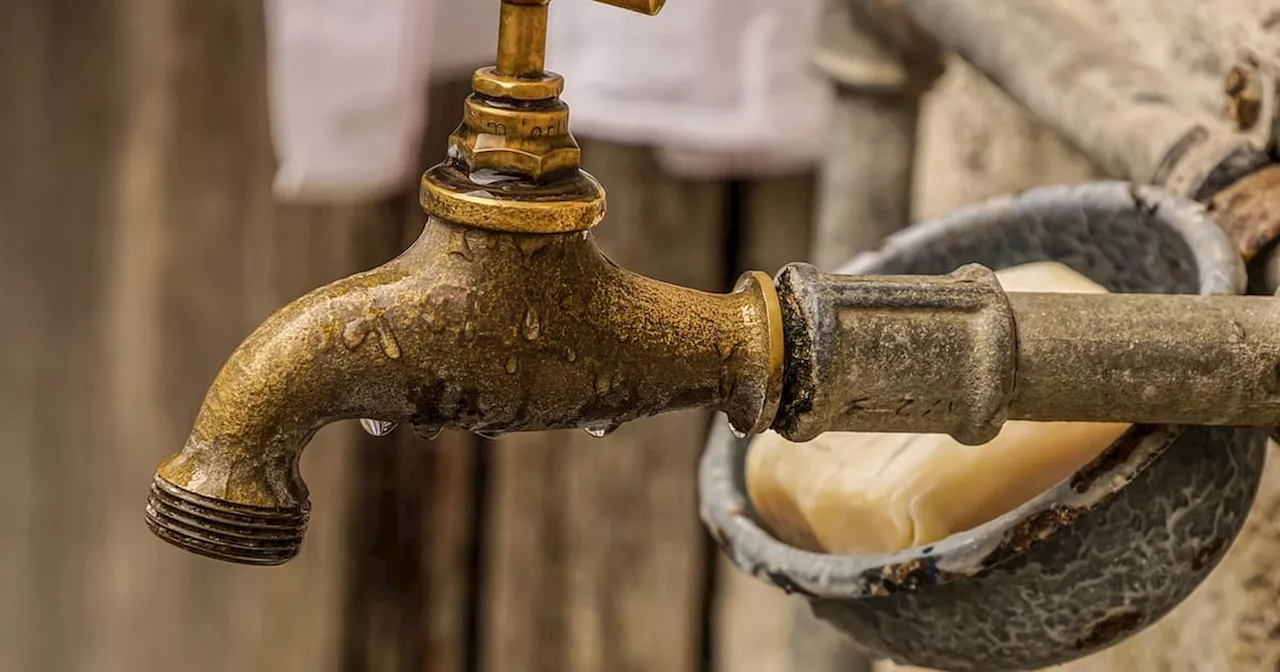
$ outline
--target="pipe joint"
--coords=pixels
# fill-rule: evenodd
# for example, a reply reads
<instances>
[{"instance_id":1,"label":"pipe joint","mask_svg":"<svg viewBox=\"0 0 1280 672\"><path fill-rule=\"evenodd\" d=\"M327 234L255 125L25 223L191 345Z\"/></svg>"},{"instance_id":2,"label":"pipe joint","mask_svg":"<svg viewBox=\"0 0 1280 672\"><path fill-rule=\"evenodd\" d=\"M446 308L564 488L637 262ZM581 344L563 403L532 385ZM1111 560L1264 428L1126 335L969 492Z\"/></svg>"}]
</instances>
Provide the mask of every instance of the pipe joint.
<instances>
[{"instance_id":1,"label":"pipe joint","mask_svg":"<svg viewBox=\"0 0 1280 672\"><path fill-rule=\"evenodd\" d=\"M962 443L977 445L995 438L1004 422L1004 411L1013 390L1015 367L1015 328L1012 308L994 273L980 265L968 265L947 276L861 276L822 274L808 264L792 264L784 269L778 279L788 342L784 396L786 403L773 427L791 441L808 441L827 431L856 427L861 432L946 432Z\"/></svg>"}]
</instances>

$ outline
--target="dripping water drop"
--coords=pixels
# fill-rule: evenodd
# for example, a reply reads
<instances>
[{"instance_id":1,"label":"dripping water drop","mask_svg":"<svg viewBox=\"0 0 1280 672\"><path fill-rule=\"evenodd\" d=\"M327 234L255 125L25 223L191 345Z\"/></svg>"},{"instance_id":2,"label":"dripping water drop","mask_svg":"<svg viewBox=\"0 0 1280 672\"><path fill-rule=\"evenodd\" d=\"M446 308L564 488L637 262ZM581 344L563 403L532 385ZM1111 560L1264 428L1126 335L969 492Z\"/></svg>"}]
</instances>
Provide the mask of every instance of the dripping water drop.
<instances>
[{"instance_id":1,"label":"dripping water drop","mask_svg":"<svg viewBox=\"0 0 1280 672\"><path fill-rule=\"evenodd\" d=\"M535 308L529 308L526 313L524 318L523 333L525 339L529 341L534 341L538 339L541 329L541 324L539 316Z\"/></svg>"},{"instance_id":2,"label":"dripping water drop","mask_svg":"<svg viewBox=\"0 0 1280 672\"><path fill-rule=\"evenodd\" d=\"M602 421L586 425L583 429L586 433L594 438L601 439L613 434L620 426L620 424L612 421Z\"/></svg>"},{"instance_id":3,"label":"dripping water drop","mask_svg":"<svg viewBox=\"0 0 1280 672\"><path fill-rule=\"evenodd\" d=\"M611 390L612 382L609 373L601 373L596 376L594 385L595 391L598 395L605 395Z\"/></svg>"},{"instance_id":4,"label":"dripping water drop","mask_svg":"<svg viewBox=\"0 0 1280 672\"><path fill-rule=\"evenodd\" d=\"M414 424L411 428L416 437L424 441L431 441L438 437L442 432L442 428L438 426L419 424Z\"/></svg>"},{"instance_id":5,"label":"dripping water drop","mask_svg":"<svg viewBox=\"0 0 1280 672\"><path fill-rule=\"evenodd\" d=\"M390 326L384 318L380 318L377 329L382 345L383 352L389 359L396 360L400 358L402 353L398 342Z\"/></svg>"},{"instance_id":6,"label":"dripping water drop","mask_svg":"<svg viewBox=\"0 0 1280 672\"><path fill-rule=\"evenodd\" d=\"M364 418L360 420L360 424L364 431L370 435L376 437L383 437L388 435L394 431L398 425L394 422Z\"/></svg>"},{"instance_id":7,"label":"dripping water drop","mask_svg":"<svg viewBox=\"0 0 1280 672\"><path fill-rule=\"evenodd\" d=\"M363 344L368 332L368 327L366 323L362 318L351 322L345 325L342 335L342 339L345 346L350 350L354 350L358 348Z\"/></svg>"}]
</instances>

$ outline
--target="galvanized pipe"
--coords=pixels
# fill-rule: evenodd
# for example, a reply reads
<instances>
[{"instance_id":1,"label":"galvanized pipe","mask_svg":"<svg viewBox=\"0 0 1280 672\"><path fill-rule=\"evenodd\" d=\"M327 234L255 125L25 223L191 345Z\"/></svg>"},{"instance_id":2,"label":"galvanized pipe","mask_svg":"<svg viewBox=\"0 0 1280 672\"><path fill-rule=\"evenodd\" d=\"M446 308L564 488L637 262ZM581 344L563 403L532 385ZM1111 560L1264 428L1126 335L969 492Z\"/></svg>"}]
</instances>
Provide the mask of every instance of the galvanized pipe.
<instances>
[{"instance_id":1,"label":"galvanized pipe","mask_svg":"<svg viewBox=\"0 0 1280 672\"><path fill-rule=\"evenodd\" d=\"M964 443L979 444L992 439L1006 420L1123 422L1223 426L1280 426L1280 303L1264 297L1118 294L1082 295L1003 293L992 271L971 265L948 276L849 276L822 274L810 266L795 263L784 270L779 280L786 330L792 338L783 409L773 427L791 440L807 441L826 431L914 432L947 433Z\"/></svg>"},{"instance_id":2,"label":"galvanized pipe","mask_svg":"<svg viewBox=\"0 0 1280 672\"><path fill-rule=\"evenodd\" d=\"M1046 188L972 207L896 235L881 251L860 256L832 275L805 264L791 264L777 278L786 345L782 405L772 427L792 440L807 441L826 431L941 432L971 444L991 439L1007 419L1267 426L1280 425L1280 386L1275 373L1280 360L1280 305L1273 297L1238 297L1245 284L1238 239L1235 245L1202 207L1158 189L1111 182L1071 187ZM942 266L911 262L917 245L948 252L949 257L981 263L992 257L949 230L989 237L1013 236L1008 243L1023 261L1059 260L1088 274L1091 267L1109 277L1126 267L1138 278L1150 274L1181 278L1165 288L1138 283L1147 294L1125 294L1125 285L1111 287L1117 294L1094 296L1005 294L992 272L976 263L944 276ZM1119 235L1148 253L1116 257L1084 240ZM886 268L903 275L858 275L865 268ZM1253 200L1238 198L1241 224ZM1207 296L1148 293L1152 291L1186 292L1198 290ZM889 267L875 265L880 258L898 259Z\"/></svg>"},{"instance_id":3,"label":"galvanized pipe","mask_svg":"<svg viewBox=\"0 0 1280 672\"><path fill-rule=\"evenodd\" d=\"M1063 295L1010 293L1008 297L1017 327L1016 385L1006 407L1009 419L1047 421L1080 419L1222 426L1280 426L1280 303L1268 297L1160 295Z\"/></svg>"}]
</instances>

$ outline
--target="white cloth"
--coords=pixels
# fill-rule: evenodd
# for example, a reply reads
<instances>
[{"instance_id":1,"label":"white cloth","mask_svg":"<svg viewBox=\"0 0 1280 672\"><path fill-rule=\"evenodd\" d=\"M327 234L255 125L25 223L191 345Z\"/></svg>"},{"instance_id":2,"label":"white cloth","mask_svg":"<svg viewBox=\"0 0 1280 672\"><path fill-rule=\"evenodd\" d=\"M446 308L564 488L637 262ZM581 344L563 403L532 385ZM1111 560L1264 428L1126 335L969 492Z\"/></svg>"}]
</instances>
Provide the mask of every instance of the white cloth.
<instances>
[{"instance_id":1,"label":"white cloth","mask_svg":"<svg viewBox=\"0 0 1280 672\"><path fill-rule=\"evenodd\" d=\"M818 159L829 106L827 88L809 66L809 50L819 21L821 0L672 0L658 17L647 17L587 0L557 0L552 4L547 68L565 75L574 134L656 147L668 171L702 176L753 175L805 168ZM401 190L423 170L417 154L425 120L427 80L494 61L499 0L266 0L271 130L279 164L274 187L276 195L284 200L327 202L368 200Z\"/></svg>"},{"instance_id":2,"label":"white cloth","mask_svg":"<svg viewBox=\"0 0 1280 672\"><path fill-rule=\"evenodd\" d=\"M830 89L809 63L822 12L822 0L670 0L658 17L645 17L586 0L555 0L549 29L548 68L567 77L565 99L571 107L571 127L575 134L658 147L668 170L709 176L744 175L786 171L809 166L819 159L830 106Z\"/></svg>"},{"instance_id":3,"label":"white cloth","mask_svg":"<svg viewBox=\"0 0 1280 672\"><path fill-rule=\"evenodd\" d=\"M402 189L422 171L418 154L425 117L428 78L473 68L492 60L496 47L498 0L265 0L268 53L269 109L273 141L279 165L274 186L275 194L283 200L337 202L373 199Z\"/></svg>"}]
</instances>

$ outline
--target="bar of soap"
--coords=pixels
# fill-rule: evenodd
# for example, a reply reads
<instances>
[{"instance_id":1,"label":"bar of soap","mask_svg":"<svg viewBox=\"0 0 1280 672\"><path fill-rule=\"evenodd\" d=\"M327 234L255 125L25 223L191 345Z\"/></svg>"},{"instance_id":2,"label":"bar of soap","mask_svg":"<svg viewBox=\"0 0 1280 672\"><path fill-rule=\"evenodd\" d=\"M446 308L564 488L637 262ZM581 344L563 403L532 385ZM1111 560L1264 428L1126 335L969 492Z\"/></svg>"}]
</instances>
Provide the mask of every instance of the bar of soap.
<instances>
[{"instance_id":1,"label":"bar of soap","mask_svg":"<svg viewBox=\"0 0 1280 672\"><path fill-rule=\"evenodd\" d=\"M780 541L810 551L839 555L885 554L931 543L999 517L1059 483L1097 456L1130 426L1122 423L1040 423L1011 421L994 440L980 446L966 446L945 435L921 434L832 432L805 443L793 443L772 432L758 436L749 448L746 469L747 492L765 527ZM999 271L997 276L1006 291L1080 293L1105 293L1106 289L1063 265L1053 262L1037 262Z\"/></svg>"}]
</instances>

